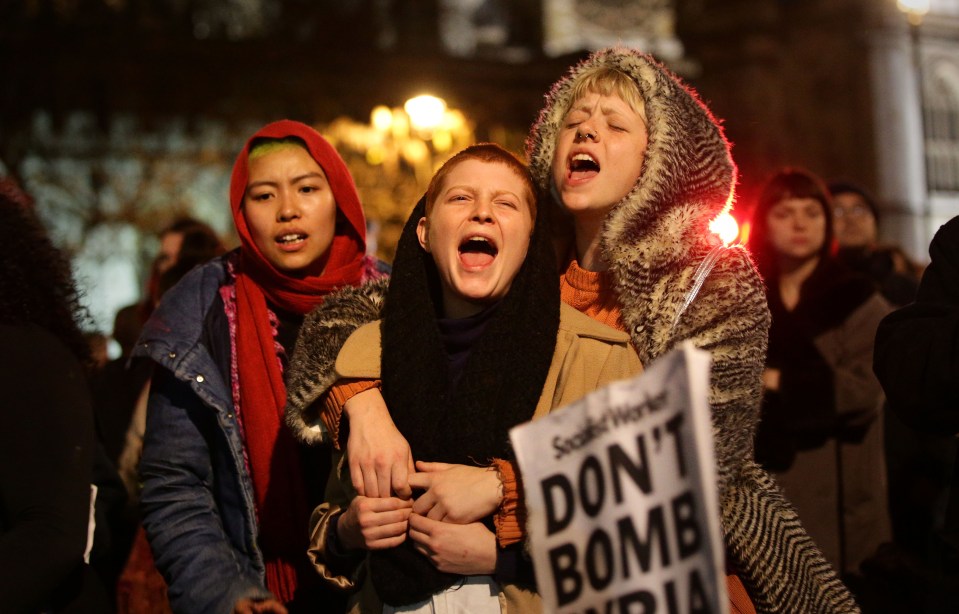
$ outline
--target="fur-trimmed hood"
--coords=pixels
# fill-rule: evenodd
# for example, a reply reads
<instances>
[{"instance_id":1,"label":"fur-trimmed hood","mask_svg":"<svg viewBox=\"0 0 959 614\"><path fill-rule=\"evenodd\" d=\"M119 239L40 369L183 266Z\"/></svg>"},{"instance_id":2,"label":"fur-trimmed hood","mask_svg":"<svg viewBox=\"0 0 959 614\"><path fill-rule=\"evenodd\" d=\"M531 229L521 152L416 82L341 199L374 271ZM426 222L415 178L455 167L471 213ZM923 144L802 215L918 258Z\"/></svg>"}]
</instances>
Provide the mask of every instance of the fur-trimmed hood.
<instances>
[{"instance_id":1,"label":"fur-trimmed hood","mask_svg":"<svg viewBox=\"0 0 959 614\"><path fill-rule=\"evenodd\" d=\"M718 122L693 91L653 58L630 48L618 47L598 51L576 66L553 87L527 141L527 154L534 179L545 193L553 194L551 166L564 116L571 104L574 84L583 72L601 65L620 71L633 78L644 101L648 139L642 170L635 187L607 215L600 237L601 256L608 265L623 312L623 320L644 365L667 351L679 341L690 337L689 317L685 327L673 328L686 294L693 285L695 269L721 240L708 228L711 221L731 206L736 172L729 145ZM768 330L768 315L763 313L765 299L751 260L742 248L724 255L717 267L720 278L724 271L741 286L740 290L758 303L753 326L762 331ZM758 388L755 414L740 417L747 428L754 427L758 412ZM569 216L553 198L551 213L562 219ZM756 349L765 352L764 338Z\"/></svg>"},{"instance_id":2,"label":"fur-trimmed hood","mask_svg":"<svg viewBox=\"0 0 959 614\"><path fill-rule=\"evenodd\" d=\"M660 249L671 249L670 259L689 255L681 253L695 244L714 240L708 224L730 206L736 175L729 144L718 122L693 91L653 58L632 49L618 47L598 51L576 66L552 88L526 143L527 155L533 177L544 193L551 193L551 166L555 153L557 137L565 114L572 103L572 90L576 77L588 69L600 66L616 69L632 77L638 87L645 106L648 136L648 143L641 175L635 187L613 210L606 221L602 235L602 255L608 264L618 263L624 246L655 238Z\"/></svg>"}]
</instances>

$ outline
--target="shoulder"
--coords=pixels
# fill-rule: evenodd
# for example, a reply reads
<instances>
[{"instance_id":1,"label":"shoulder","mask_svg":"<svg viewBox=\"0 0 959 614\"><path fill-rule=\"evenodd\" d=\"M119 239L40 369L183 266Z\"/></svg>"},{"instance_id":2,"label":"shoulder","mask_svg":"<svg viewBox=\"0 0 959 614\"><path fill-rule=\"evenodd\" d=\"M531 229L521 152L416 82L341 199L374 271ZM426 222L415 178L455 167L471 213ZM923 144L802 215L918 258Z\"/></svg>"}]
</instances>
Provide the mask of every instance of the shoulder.
<instances>
[{"instance_id":1,"label":"shoulder","mask_svg":"<svg viewBox=\"0 0 959 614\"><path fill-rule=\"evenodd\" d=\"M208 309L213 304L221 286L226 282L227 276L226 261L229 254L215 258L195 268L188 273L164 295L160 303L145 325L141 336L143 341L153 341L179 335L192 336L191 342L199 337L201 325Z\"/></svg>"},{"instance_id":2,"label":"shoulder","mask_svg":"<svg viewBox=\"0 0 959 614\"><path fill-rule=\"evenodd\" d=\"M550 371L552 375L544 389L544 398L552 408L563 406L610 382L632 376L642 371L642 364L626 333L596 321L562 302L560 309L560 323Z\"/></svg>"},{"instance_id":3,"label":"shoulder","mask_svg":"<svg viewBox=\"0 0 959 614\"><path fill-rule=\"evenodd\" d=\"M930 263L921 282L920 296L921 300L943 300L954 301L959 300L959 215L939 229L933 239L929 249Z\"/></svg>"},{"instance_id":4,"label":"shoulder","mask_svg":"<svg viewBox=\"0 0 959 614\"><path fill-rule=\"evenodd\" d=\"M336 358L335 369L338 376L344 378L361 378L372 379L380 377L381 352L381 321L377 320L363 325L353 332L344 344Z\"/></svg>"},{"instance_id":5,"label":"shoulder","mask_svg":"<svg viewBox=\"0 0 959 614\"><path fill-rule=\"evenodd\" d=\"M388 277L391 273L392 268L388 263L372 256L365 256L363 260L363 273L362 282L366 282Z\"/></svg>"},{"instance_id":6,"label":"shoulder","mask_svg":"<svg viewBox=\"0 0 959 614\"><path fill-rule=\"evenodd\" d=\"M346 286L327 296L322 304L313 310L305 317L300 333L300 339L311 339L324 337L327 331L347 325L351 330L360 324L379 318L389 282L387 278L383 277L366 282L359 286Z\"/></svg>"},{"instance_id":7,"label":"shoulder","mask_svg":"<svg viewBox=\"0 0 959 614\"><path fill-rule=\"evenodd\" d=\"M747 249L743 245L723 246L718 251L713 271L714 275L725 282L735 282L738 286L763 291L764 285L757 268Z\"/></svg>"},{"instance_id":8,"label":"shoulder","mask_svg":"<svg viewBox=\"0 0 959 614\"><path fill-rule=\"evenodd\" d=\"M208 291L212 289L217 290L227 279L227 261L231 256L232 252L214 258L192 269L164 295L161 305L165 302L182 302L186 297L195 296L198 291Z\"/></svg>"},{"instance_id":9,"label":"shoulder","mask_svg":"<svg viewBox=\"0 0 959 614\"><path fill-rule=\"evenodd\" d=\"M690 311L708 319L712 316L750 322L749 326L768 319L768 312L765 285L754 263L745 247L739 245L723 247L711 252L699 261L687 264L687 268L691 269L694 285L696 275L702 266L712 263L712 267L704 277L699 292L689 306ZM685 288L683 292L690 293L690 288Z\"/></svg>"},{"instance_id":10,"label":"shoulder","mask_svg":"<svg viewBox=\"0 0 959 614\"><path fill-rule=\"evenodd\" d=\"M956 216L940 227L934 236L933 243L940 243L953 247L953 251L959 251L959 222L959 216Z\"/></svg>"},{"instance_id":11,"label":"shoulder","mask_svg":"<svg viewBox=\"0 0 959 614\"><path fill-rule=\"evenodd\" d=\"M4 375L47 373L54 371L82 371L82 367L77 359L57 337L47 330L35 325L12 325L0 324L0 360L4 365Z\"/></svg>"},{"instance_id":12,"label":"shoulder","mask_svg":"<svg viewBox=\"0 0 959 614\"><path fill-rule=\"evenodd\" d=\"M89 411L89 393L85 370L78 359L55 335L36 325L0 325L0 380L7 391L7 398L11 407L33 407L49 414L63 416L69 413Z\"/></svg>"}]
</instances>

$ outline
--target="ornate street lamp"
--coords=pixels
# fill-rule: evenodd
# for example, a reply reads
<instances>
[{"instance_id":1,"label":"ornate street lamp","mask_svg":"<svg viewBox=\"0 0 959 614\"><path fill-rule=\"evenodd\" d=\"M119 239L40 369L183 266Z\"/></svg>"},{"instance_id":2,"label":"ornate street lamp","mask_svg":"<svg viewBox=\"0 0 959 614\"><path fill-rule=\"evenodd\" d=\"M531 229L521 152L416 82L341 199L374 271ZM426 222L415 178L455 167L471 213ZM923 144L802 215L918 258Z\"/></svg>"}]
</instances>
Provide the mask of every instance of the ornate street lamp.
<instances>
[{"instance_id":1,"label":"ornate street lamp","mask_svg":"<svg viewBox=\"0 0 959 614\"><path fill-rule=\"evenodd\" d=\"M899 10L906 14L910 24L916 27L920 25L923 18L928 12L930 8L930 0L897 0L897 6Z\"/></svg>"},{"instance_id":2,"label":"ornate street lamp","mask_svg":"<svg viewBox=\"0 0 959 614\"><path fill-rule=\"evenodd\" d=\"M924 181L922 188L922 214L924 227L928 227L930 215L929 202L930 173L926 150L926 140L925 99L923 69L921 51L920 28L924 17L930 10L930 0L897 0L897 8L906 15L909 24L911 52L916 86L919 111L920 141L920 161L923 170L921 175Z\"/></svg>"}]
</instances>

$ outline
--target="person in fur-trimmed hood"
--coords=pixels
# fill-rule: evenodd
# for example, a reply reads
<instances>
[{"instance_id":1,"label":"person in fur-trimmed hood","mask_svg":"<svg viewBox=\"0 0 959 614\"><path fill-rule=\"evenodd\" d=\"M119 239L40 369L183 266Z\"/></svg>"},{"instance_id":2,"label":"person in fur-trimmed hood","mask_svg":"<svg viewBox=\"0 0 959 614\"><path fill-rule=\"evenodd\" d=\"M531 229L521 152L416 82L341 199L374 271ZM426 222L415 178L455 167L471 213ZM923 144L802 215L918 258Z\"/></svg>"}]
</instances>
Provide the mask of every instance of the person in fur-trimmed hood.
<instances>
[{"instance_id":1,"label":"person in fur-trimmed hood","mask_svg":"<svg viewBox=\"0 0 959 614\"><path fill-rule=\"evenodd\" d=\"M600 285L599 296L612 297L620 310L621 326L628 331L642 361L647 365L686 338L711 352L713 362L710 398L714 424L723 527L728 557L758 611L823 612L856 611L854 601L801 527L799 519L767 474L753 462L753 443L761 400L761 379L769 322L762 282L746 252L739 247L712 252L718 240L709 230L709 223L730 205L736 171L721 127L693 92L650 57L622 47L595 53L554 86L526 143L531 170L540 187L549 189L568 215L558 215L558 224L572 225L575 250L565 277L592 277ZM717 260L695 298L679 318L699 265L712 253Z\"/></svg>"},{"instance_id":2,"label":"person in fur-trimmed hood","mask_svg":"<svg viewBox=\"0 0 959 614\"><path fill-rule=\"evenodd\" d=\"M727 582L734 612L857 612L857 605L803 529L797 515L766 472L753 462L753 441L759 416L762 372L770 320L761 279L744 248L723 248L708 224L730 205L736 171L721 127L693 92L654 59L630 48L600 50L575 67L553 87L527 142L528 160L538 187L551 193L554 203L543 213L552 215L559 252L565 266L560 274L561 300L596 319L628 332L641 360L647 365L686 339L711 352L713 363L710 402L713 413L724 537L732 571ZM397 489L406 479L408 448L395 447L395 432L368 418L377 413L375 395L370 390L347 401L343 411L350 423L349 451L354 484L369 491ZM309 394L330 370L314 362L313 372L290 387L292 405L309 406ZM322 427L301 422L307 430L322 438ZM329 326L349 328L343 318Z\"/></svg>"}]
</instances>

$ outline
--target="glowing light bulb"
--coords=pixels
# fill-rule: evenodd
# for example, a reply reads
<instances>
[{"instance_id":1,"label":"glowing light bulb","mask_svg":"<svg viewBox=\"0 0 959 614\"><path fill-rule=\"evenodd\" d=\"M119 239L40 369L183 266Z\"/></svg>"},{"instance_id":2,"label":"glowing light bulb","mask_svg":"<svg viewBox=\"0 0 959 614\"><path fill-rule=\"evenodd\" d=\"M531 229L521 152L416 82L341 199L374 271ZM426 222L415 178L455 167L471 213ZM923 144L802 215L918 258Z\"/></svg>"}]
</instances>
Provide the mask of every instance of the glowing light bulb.
<instances>
[{"instance_id":1,"label":"glowing light bulb","mask_svg":"<svg viewBox=\"0 0 959 614\"><path fill-rule=\"evenodd\" d=\"M410 99L404 104L404 108L407 113L414 128L422 130L429 130L434 128L440 124L443 120L446 109L446 102L439 98L429 95L421 95Z\"/></svg>"},{"instance_id":2,"label":"glowing light bulb","mask_svg":"<svg viewBox=\"0 0 959 614\"><path fill-rule=\"evenodd\" d=\"M724 244L728 245L734 241L739 235L739 225L735 218L728 212L723 212L710 222L709 227L710 231L718 235Z\"/></svg>"},{"instance_id":3,"label":"glowing light bulb","mask_svg":"<svg viewBox=\"0 0 959 614\"><path fill-rule=\"evenodd\" d=\"M389 130L393 122L393 113L389 108L383 105L379 105L372 110L371 115L371 124L377 131L385 133Z\"/></svg>"}]
</instances>

